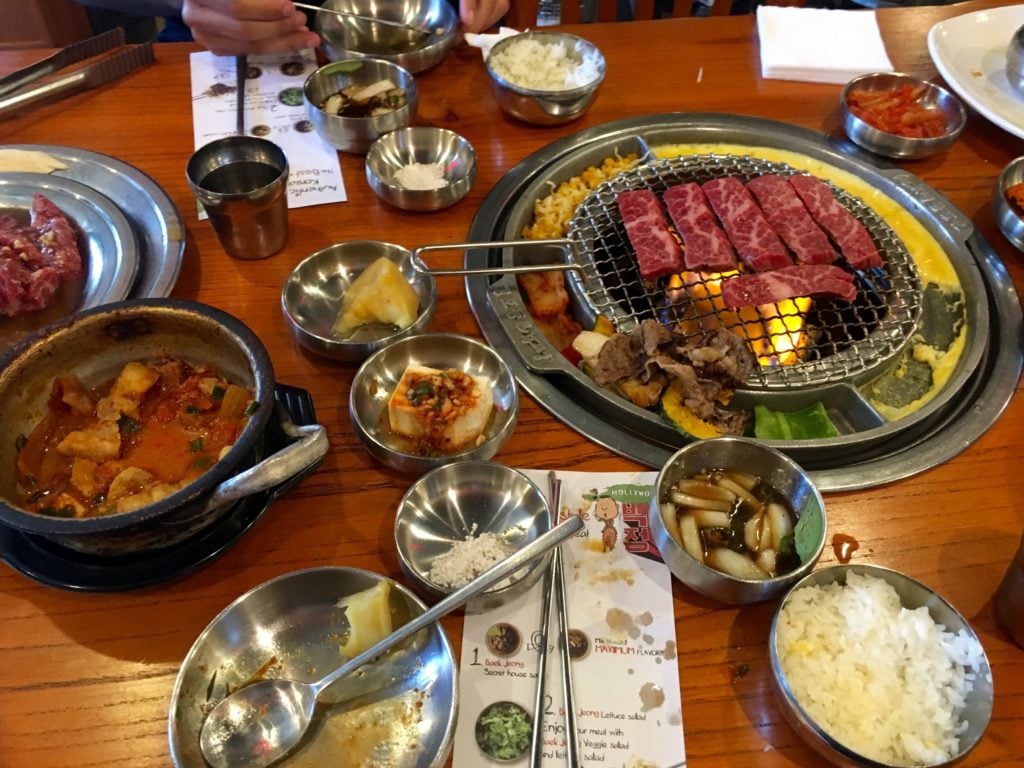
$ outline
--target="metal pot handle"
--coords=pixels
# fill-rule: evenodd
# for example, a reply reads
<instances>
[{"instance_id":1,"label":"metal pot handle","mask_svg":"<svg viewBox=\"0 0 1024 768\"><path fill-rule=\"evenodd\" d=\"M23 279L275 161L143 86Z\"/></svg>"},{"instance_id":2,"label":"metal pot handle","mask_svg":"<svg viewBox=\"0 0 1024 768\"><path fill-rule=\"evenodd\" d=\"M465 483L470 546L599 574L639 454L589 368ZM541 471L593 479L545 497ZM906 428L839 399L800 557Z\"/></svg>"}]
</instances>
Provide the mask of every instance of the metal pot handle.
<instances>
[{"instance_id":1,"label":"metal pot handle","mask_svg":"<svg viewBox=\"0 0 1024 768\"><path fill-rule=\"evenodd\" d=\"M250 495L260 492L282 483L323 458L326 454L329 446L325 427L317 424L298 426L282 413L281 427L285 434L296 441L216 487L204 505L204 511L209 511Z\"/></svg>"}]
</instances>

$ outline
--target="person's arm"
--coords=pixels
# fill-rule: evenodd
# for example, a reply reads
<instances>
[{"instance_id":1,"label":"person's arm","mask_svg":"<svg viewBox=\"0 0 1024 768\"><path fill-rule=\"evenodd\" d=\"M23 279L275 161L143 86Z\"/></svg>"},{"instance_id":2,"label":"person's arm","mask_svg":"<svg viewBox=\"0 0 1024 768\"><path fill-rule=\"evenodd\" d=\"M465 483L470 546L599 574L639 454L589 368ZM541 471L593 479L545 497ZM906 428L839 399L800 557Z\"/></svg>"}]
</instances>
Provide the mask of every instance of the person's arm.
<instances>
[{"instance_id":1,"label":"person's arm","mask_svg":"<svg viewBox=\"0 0 1024 768\"><path fill-rule=\"evenodd\" d=\"M288 0L183 0L182 17L196 40L217 55L235 55L245 53L268 53L294 50L319 45L319 37L308 29L305 15Z\"/></svg>"},{"instance_id":2,"label":"person's arm","mask_svg":"<svg viewBox=\"0 0 1024 768\"><path fill-rule=\"evenodd\" d=\"M121 12L129 15L141 17L159 17L181 14L182 0L76 0L79 4L90 7Z\"/></svg>"}]
</instances>

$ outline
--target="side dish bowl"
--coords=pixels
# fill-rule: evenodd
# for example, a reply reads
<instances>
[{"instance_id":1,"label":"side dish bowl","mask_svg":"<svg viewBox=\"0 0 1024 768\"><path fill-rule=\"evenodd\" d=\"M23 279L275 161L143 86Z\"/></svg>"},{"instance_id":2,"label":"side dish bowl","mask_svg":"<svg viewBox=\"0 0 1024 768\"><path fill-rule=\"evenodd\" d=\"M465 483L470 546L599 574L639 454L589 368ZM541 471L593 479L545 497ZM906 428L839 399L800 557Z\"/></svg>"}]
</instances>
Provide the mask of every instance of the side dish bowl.
<instances>
[{"instance_id":1,"label":"side dish bowl","mask_svg":"<svg viewBox=\"0 0 1024 768\"><path fill-rule=\"evenodd\" d=\"M518 390L512 371L493 349L474 339L456 334L421 334L400 340L374 353L358 370L351 385L349 407L350 417L357 436L375 459L402 472L419 475L437 467L457 461L486 460L494 456L514 430L518 412ZM391 431L388 413L388 401L409 365L418 365L442 370L455 369L480 378L492 388L493 410L479 441L451 454L425 455L412 449L405 440Z\"/></svg>"},{"instance_id":2,"label":"side dish bowl","mask_svg":"<svg viewBox=\"0 0 1024 768\"><path fill-rule=\"evenodd\" d=\"M658 474L648 512L648 519L655 543L674 576L696 592L725 603L742 604L767 600L779 595L812 570L824 547L827 527L824 501L806 471L785 455L754 440L736 437L720 437L690 443L673 455ZM805 543L806 554L793 570L771 578L761 579L740 578L712 568L689 554L669 530L665 516L676 514L669 500L672 489L678 481L716 470L737 470L754 476L769 486L785 500L796 515L796 533Z\"/></svg>"},{"instance_id":3,"label":"side dish bowl","mask_svg":"<svg viewBox=\"0 0 1024 768\"><path fill-rule=\"evenodd\" d=\"M807 575L798 582L781 602L772 621L768 645L773 684L777 699L786 719L802 739L820 755L833 764L847 768L890 768L891 764L864 756L837 741L805 709L795 695L783 668L780 645L780 616L799 590L807 587L846 583L851 573L874 577L891 585L898 595L903 609L926 608L933 621L944 626L947 632L956 633L963 632L966 637L980 646L977 635L961 614L932 589L904 574L874 565L849 564L832 566ZM990 720L993 704L993 692L991 670L982 650L981 665L973 682L973 689L966 694L962 717L967 726L959 738L959 752L949 760L932 763L933 766L951 766L968 754L981 738ZM872 700L872 706L882 706L883 702ZM915 701L911 706L923 704Z\"/></svg>"},{"instance_id":4,"label":"side dish bowl","mask_svg":"<svg viewBox=\"0 0 1024 768\"><path fill-rule=\"evenodd\" d=\"M565 33L548 31L533 31L507 37L500 40L491 48L485 61L495 99L502 111L525 122L542 125L563 124L579 118L588 110L596 97L605 75L606 65L603 55L594 44L582 38ZM596 74L592 79L575 87L544 90L526 86L500 74L495 68L495 60L511 47L520 45L525 40L549 46L553 44L562 45L567 51L566 56L579 67L585 58L594 63ZM534 70L548 68L549 62L541 61L524 66Z\"/></svg>"},{"instance_id":5,"label":"side dish bowl","mask_svg":"<svg viewBox=\"0 0 1024 768\"><path fill-rule=\"evenodd\" d=\"M470 190L476 178L476 155L472 146L466 139L450 130L432 127L408 127L387 133L372 144L366 158L366 178L372 190L384 201L403 209L413 211L433 211L448 207L463 199ZM435 166L443 178L443 184L436 189L419 189L403 186L401 179L401 169L415 165Z\"/></svg>"},{"instance_id":6,"label":"side dish bowl","mask_svg":"<svg viewBox=\"0 0 1024 768\"><path fill-rule=\"evenodd\" d=\"M327 0L323 7L357 15L405 24L415 29L406 30L390 25L376 24L366 19L344 18L330 13L320 12L316 14L315 27L322 39L321 49L327 58L333 60L372 57L388 60L415 74L426 70L438 64L453 46L458 29L457 7L444 0L391 0L387 3L379 3L372 0ZM416 29L423 30L426 34L417 34Z\"/></svg>"},{"instance_id":7,"label":"side dish bowl","mask_svg":"<svg viewBox=\"0 0 1024 768\"><path fill-rule=\"evenodd\" d=\"M0 468L0 524L49 539L57 544L89 554L114 555L172 546L215 522L228 508L228 502L271 486L269 475L256 466L262 455L262 436L274 408L274 371L264 345L242 322L224 312L198 303L165 299L147 299L106 305L55 323L12 348L0 360ZM54 378L72 373L88 388L112 380L127 362L165 358L177 358L192 364L212 363L230 381L249 388L257 404L233 447L192 483L165 498L132 511L84 518L61 518L27 512L17 504L13 469L22 436L29 435L45 414ZM291 476L323 456L327 442L321 426L271 458Z\"/></svg>"},{"instance_id":8,"label":"side dish bowl","mask_svg":"<svg viewBox=\"0 0 1024 768\"><path fill-rule=\"evenodd\" d=\"M840 114L845 132L854 143L867 150L894 159L922 159L946 150L956 141L966 124L967 116L964 106L956 96L937 84L901 73L875 73L860 76L847 83L840 95ZM851 91L894 91L905 86L922 90L916 103L923 108L938 108L944 117L944 133L932 138L916 138L903 136L876 128L851 111L849 102Z\"/></svg>"},{"instance_id":9,"label":"side dish bowl","mask_svg":"<svg viewBox=\"0 0 1024 768\"><path fill-rule=\"evenodd\" d=\"M285 574L257 586L231 603L202 631L181 664L171 697L168 724L171 760L175 768L204 768L207 764L199 751L199 735L206 713L230 691L255 677L277 677L312 682L341 664L340 640L344 635L348 616L338 600L374 587L387 578L368 571L342 567L321 567ZM327 691L323 716L294 755L302 764L335 765L347 758L358 764L399 764L413 768L439 768L444 765L451 748L458 704L457 671L452 649L440 625L436 623ZM400 626L426 609L420 600L402 585L392 581L389 600L393 626Z\"/></svg>"},{"instance_id":10,"label":"side dish bowl","mask_svg":"<svg viewBox=\"0 0 1024 768\"><path fill-rule=\"evenodd\" d=\"M458 588L438 584L431 580L431 569L436 559L448 552L456 543L488 534L501 535L513 551L522 548L550 529L550 511L548 503L540 489L522 473L499 464L483 461L467 461L450 464L433 470L415 482L404 495L395 518L395 539L401 567L421 593L437 598L446 597ZM542 573L548 558L539 558L509 578L507 585L493 587L474 599L470 606L475 610L486 611L504 604L530 589Z\"/></svg>"},{"instance_id":11,"label":"side dish bowl","mask_svg":"<svg viewBox=\"0 0 1024 768\"><path fill-rule=\"evenodd\" d=\"M1024 155L1008 163L1001 172L993 190L992 199L993 210L998 227L1005 237L1019 250L1024 251L1024 209L1020 209L1011 202L1008 193L1011 188L1024 183Z\"/></svg>"},{"instance_id":12,"label":"side dish bowl","mask_svg":"<svg viewBox=\"0 0 1024 768\"><path fill-rule=\"evenodd\" d=\"M410 251L397 245L376 241L351 241L332 245L311 255L298 264L285 282L282 292L282 311L290 331L300 345L318 355L345 362L360 362L376 351L396 341L425 331L433 317L437 302L437 289L434 277L413 270ZM397 265L419 297L419 312L413 324L403 329L376 323L357 328L348 338L339 338L332 333L347 289L360 274L380 257L386 257Z\"/></svg>"},{"instance_id":13,"label":"side dish bowl","mask_svg":"<svg viewBox=\"0 0 1024 768\"><path fill-rule=\"evenodd\" d=\"M361 59L333 62L316 70L304 81L303 96L307 113L315 129L332 147L347 153L365 154L372 143L383 134L409 125L416 115L418 104L418 90L412 74L396 64L380 59ZM321 106L329 97L350 86L368 86L386 79L405 92L405 105L378 116L343 116L325 111Z\"/></svg>"}]
</instances>

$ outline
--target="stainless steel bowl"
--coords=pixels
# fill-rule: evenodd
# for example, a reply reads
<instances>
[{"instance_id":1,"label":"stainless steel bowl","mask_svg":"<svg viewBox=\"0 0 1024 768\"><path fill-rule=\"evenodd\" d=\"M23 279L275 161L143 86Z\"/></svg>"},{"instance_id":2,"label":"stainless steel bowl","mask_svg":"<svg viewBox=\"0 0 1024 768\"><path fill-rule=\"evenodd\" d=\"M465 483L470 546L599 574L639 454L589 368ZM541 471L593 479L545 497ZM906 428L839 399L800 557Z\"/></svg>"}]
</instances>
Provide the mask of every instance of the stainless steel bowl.
<instances>
[{"instance_id":1,"label":"stainless steel bowl","mask_svg":"<svg viewBox=\"0 0 1024 768\"><path fill-rule=\"evenodd\" d=\"M458 24L458 17L454 6L446 0L390 0L386 3L380 3L375 0L328 0L323 7L369 17L399 22L429 32L425 35L358 19L344 18L321 12L316 14L315 27L323 41L321 47L326 57L332 60L371 57L388 60L415 74L431 68L441 61L455 42Z\"/></svg>"},{"instance_id":2,"label":"stainless steel bowl","mask_svg":"<svg viewBox=\"0 0 1024 768\"><path fill-rule=\"evenodd\" d=\"M1024 217L1018 209L1012 204L1007 196L1007 191L1013 186L1024 182L1024 155L1012 161L1004 167L1000 174L993 190L992 201L993 209L998 227L1005 237L1019 250L1024 251Z\"/></svg>"},{"instance_id":3,"label":"stainless steel bowl","mask_svg":"<svg viewBox=\"0 0 1024 768\"><path fill-rule=\"evenodd\" d=\"M786 719L805 742L831 763L846 768L889 768L889 764L876 761L859 754L834 740L807 713L793 694L780 663L778 641L778 623L781 612L797 591L810 585L845 584L848 574L854 573L876 577L890 583L899 595L903 607L909 609L926 607L932 619L954 633L962 630L971 638L978 640L977 635L962 615L932 589L905 575L880 566L853 564L832 566L808 575L796 584L787 596L781 601L771 625L769 640L769 654L775 692ZM967 722L967 729L960 737L960 753L948 761L934 764L932 766L950 766L960 761L979 741L990 720L993 704L993 692L990 668L986 657L975 681L973 689L967 696L962 719Z\"/></svg>"},{"instance_id":4,"label":"stainless steel bowl","mask_svg":"<svg viewBox=\"0 0 1024 768\"><path fill-rule=\"evenodd\" d=\"M318 69L309 75L302 89L307 113L315 129L330 145L344 152L364 155L372 143L383 134L409 125L416 115L418 104L418 91L415 80L409 71L391 62L379 59L362 59L334 62ZM330 96L351 85L363 86L370 85L382 79L389 79L406 93L406 105L377 117L350 117L328 114L319 106Z\"/></svg>"},{"instance_id":5,"label":"stainless steel bowl","mask_svg":"<svg viewBox=\"0 0 1024 768\"><path fill-rule=\"evenodd\" d=\"M340 599L372 587L386 578L364 570L339 567L322 567L285 574L255 587L228 606L203 630L181 664L171 698L168 721L171 759L176 768L203 768L207 765L199 751L199 734L206 714L232 689L237 688L274 659L262 675L312 682L336 668L343 659L338 641L346 629L345 613L336 606ZM424 768L439 768L444 765L452 744L458 703L457 671L452 649L440 625L434 624L352 677L344 679L324 694L329 707L295 754L316 765L337 765L342 756L358 764L399 764ZM419 599L402 585L392 582L390 601L393 623L397 627L425 610Z\"/></svg>"},{"instance_id":6,"label":"stainless steel bowl","mask_svg":"<svg viewBox=\"0 0 1024 768\"><path fill-rule=\"evenodd\" d=\"M903 73L876 73L859 76L847 83L840 94L840 113L844 129L849 138L860 147L877 154L896 159L919 159L931 156L947 149L956 141L966 124L967 114L960 100L941 86ZM893 90L905 85L924 87L924 91L919 101L922 106L941 109L945 117L946 130L943 135L933 138L910 138L897 135L873 127L850 111L848 103L849 93L854 90L881 91Z\"/></svg>"},{"instance_id":7,"label":"stainless steel bowl","mask_svg":"<svg viewBox=\"0 0 1024 768\"><path fill-rule=\"evenodd\" d=\"M493 349L474 339L456 334L421 334L400 340L374 353L357 371L350 390L350 417L356 433L372 456L383 463L400 471L412 474L422 474L434 468L458 461L485 460L495 455L515 427L518 411L518 396L517 385L509 367ZM457 453L430 457L409 451L405 442L391 432L387 414L388 401L407 367L414 364L440 369L457 369L486 380L492 388L494 411L484 431L482 443Z\"/></svg>"},{"instance_id":8,"label":"stainless steel bowl","mask_svg":"<svg viewBox=\"0 0 1024 768\"><path fill-rule=\"evenodd\" d=\"M805 471L785 455L754 440L735 437L719 437L689 444L674 454L658 474L648 512L649 524L659 551L675 577L698 593L726 603L742 604L768 600L780 594L811 571L819 558L825 544L827 523L824 503L820 494ZM670 491L676 482L699 473L718 469L732 469L755 475L785 498L816 544L809 555L791 572L766 580L749 580L733 577L710 567L691 556L669 532L664 520L662 503L668 500Z\"/></svg>"},{"instance_id":9,"label":"stainless steel bowl","mask_svg":"<svg viewBox=\"0 0 1024 768\"><path fill-rule=\"evenodd\" d=\"M370 187L384 201L403 209L413 211L431 211L446 208L461 200L468 193L476 178L476 156L472 146L466 139L450 130L431 127L409 127L387 133L372 144L366 158L366 176ZM396 176L401 168L412 164L436 165L442 169L445 185L437 189L421 190L403 187Z\"/></svg>"},{"instance_id":10,"label":"stainless steel bowl","mask_svg":"<svg viewBox=\"0 0 1024 768\"><path fill-rule=\"evenodd\" d=\"M319 355L344 362L361 362L378 349L406 337L425 331L433 317L437 302L437 290L434 278L413 270L410 251L397 245L376 241L351 241L332 245L311 255L298 264L285 282L282 292L282 311L291 333L301 346ZM396 263L419 297L419 313L412 326L399 330L393 326L374 323L358 329L348 338L340 339L333 335L332 330L341 308L345 292L351 284L366 268L380 257L385 257Z\"/></svg>"},{"instance_id":11,"label":"stainless steel bowl","mask_svg":"<svg viewBox=\"0 0 1024 768\"><path fill-rule=\"evenodd\" d=\"M487 533L501 534L514 549L520 549L550 529L550 509L545 497L535 484L522 473L499 464L485 461L457 462L435 469L416 481L405 494L399 506L395 521L395 539L401 566L419 592L435 598L443 598L456 590L436 584L429 576L435 558L449 551L455 542ZM528 591L542 574L548 558L539 558L510 577L507 584L492 588L473 600L469 608L474 611L486 611L502 605Z\"/></svg>"},{"instance_id":12,"label":"stainless steel bowl","mask_svg":"<svg viewBox=\"0 0 1024 768\"><path fill-rule=\"evenodd\" d=\"M606 71L605 59L598 48L591 42L573 35L558 32L536 31L511 36L498 41L488 53L486 64L494 95L502 111L525 122L543 125L552 125L566 123L581 117L588 109L596 97ZM598 76L581 87L563 90L539 90L518 85L496 73L493 64L496 55L525 38L549 45L555 43L561 44L566 48L568 56L577 62L582 61L584 56L596 57Z\"/></svg>"},{"instance_id":13,"label":"stainless steel bowl","mask_svg":"<svg viewBox=\"0 0 1024 768\"><path fill-rule=\"evenodd\" d=\"M1014 33L1007 48L1006 72L1010 85L1019 93L1024 95L1024 26L1020 26Z\"/></svg>"}]
</instances>

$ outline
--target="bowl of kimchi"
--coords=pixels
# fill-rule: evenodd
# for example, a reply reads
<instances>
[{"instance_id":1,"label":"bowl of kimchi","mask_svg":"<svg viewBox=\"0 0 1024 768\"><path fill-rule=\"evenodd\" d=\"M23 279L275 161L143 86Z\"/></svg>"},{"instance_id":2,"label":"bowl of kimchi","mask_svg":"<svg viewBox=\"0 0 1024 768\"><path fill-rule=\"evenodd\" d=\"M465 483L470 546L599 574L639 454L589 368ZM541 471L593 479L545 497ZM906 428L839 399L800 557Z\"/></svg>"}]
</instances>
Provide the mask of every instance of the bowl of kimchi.
<instances>
[{"instance_id":1,"label":"bowl of kimchi","mask_svg":"<svg viewBox=\"0 0 1024 768\"><path fill-rule=\"evenodd\" d=\"M947 149L957 140L967 121L966 111L958 98L939 85L903 73L872 73L853 78L843 89L840 98L840 112L844 129L851 141L868 151L894 159L920 159L934 155Z\"/></svg>"},{"instance_id":2,"label":"bowl of kimchi","mask_svg":"<svg viewBox=\"0 0 1024 768\"><path fill-rule=\"evenodd\" d=\"M274 411L274 373L267 351L253 332L231 315L199 303L169 300L138 300L106 305L55 323L0 356L0 408L5 415L0 425L0 524L77 551L100 556L121 555L173 546L201 532L231 508L231 502L274 484L264 470L263 435ZM312 434L272 456L297 474L326 449L326 438Z\"/></svg>"}]
</instances>

